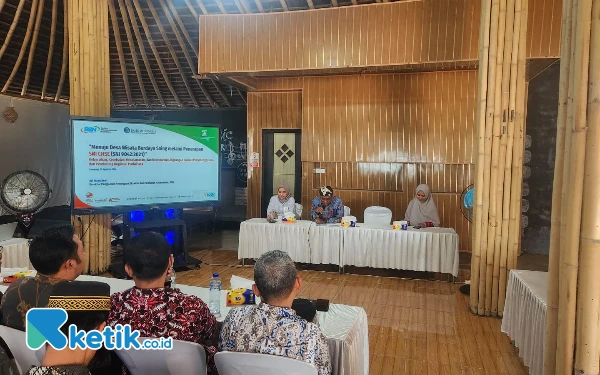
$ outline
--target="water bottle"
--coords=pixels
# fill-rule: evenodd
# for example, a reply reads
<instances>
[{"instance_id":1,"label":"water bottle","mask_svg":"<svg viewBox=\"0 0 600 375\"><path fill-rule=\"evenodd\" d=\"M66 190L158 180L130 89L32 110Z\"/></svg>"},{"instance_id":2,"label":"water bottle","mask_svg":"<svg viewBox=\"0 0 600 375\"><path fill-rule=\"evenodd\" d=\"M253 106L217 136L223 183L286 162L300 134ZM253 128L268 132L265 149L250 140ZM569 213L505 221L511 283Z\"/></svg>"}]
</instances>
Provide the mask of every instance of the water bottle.
<instances>
[{"instance_id":1,"label":"water bottle","mask_svg":"<svg viewBox=\"0 0 600 375\"><path fill-rule=\"evenodd\" d=\"M210 312L216 317L220 317L220 299L221 289L222 283L218 273L213 273L213 276L210 281L210 290L209 295L210 293L209 306Z\"/></svg>"},{"instance_id":2,"label":"water bottle","mask_svg":"<svg viewBox=\"0 0 600 375\"><path fill-rule=\"evenodd\" d=\"M174 269L173 267L172 272L170 279L170 286L172 289L176 287L176 281L175 283L176 277L176 273Z\"/></svg>"}]
</instances>

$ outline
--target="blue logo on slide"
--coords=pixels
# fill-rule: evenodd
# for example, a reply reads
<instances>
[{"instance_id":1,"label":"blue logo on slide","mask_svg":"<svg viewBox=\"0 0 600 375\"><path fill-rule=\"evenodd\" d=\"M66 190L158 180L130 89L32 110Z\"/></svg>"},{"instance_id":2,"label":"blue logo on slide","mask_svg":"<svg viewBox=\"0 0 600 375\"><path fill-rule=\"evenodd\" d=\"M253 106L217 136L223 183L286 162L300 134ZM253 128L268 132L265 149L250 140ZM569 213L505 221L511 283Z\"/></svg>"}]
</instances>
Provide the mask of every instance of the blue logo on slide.
<instances>
[{"instance_id":1,"label":"blue logo on slide","mask_svg":"<svg viewBox=\"0 0 600 375\"><path fill-rule=\"evenodd\" d=\"M80 129L80 131L83 133L95 133L101 130L100 129L100 128L96 126L85 126Z\"/></svg>"},{"instance_id":2,"label":"blue logo on slide","mask_svg":"<svg viewBox=\"0 0 600 375\"><path fill-rule=\"evenodd\" d=\"M130 133L131 131L131 129L127 127L125 127L124 130L125 133Z\"/></svg>"}]
</instances>

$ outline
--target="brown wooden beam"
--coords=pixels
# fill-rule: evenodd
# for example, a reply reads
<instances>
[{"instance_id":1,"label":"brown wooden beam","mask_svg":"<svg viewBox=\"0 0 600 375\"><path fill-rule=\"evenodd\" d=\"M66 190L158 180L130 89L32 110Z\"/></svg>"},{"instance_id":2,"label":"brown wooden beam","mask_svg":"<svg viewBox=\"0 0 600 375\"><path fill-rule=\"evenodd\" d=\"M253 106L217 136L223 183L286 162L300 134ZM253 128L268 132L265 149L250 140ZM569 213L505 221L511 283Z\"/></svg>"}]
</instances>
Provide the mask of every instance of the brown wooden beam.
<instances>
[{"instance_id":1,"label":"brown wooden beam","mask_svg":"<svg viewBox=\"0 0 600 375\"><path fill-rule=\"evenodd\" d=\"M62 64L60 77L54 101L58 102L61 96L69 60L69 48L64 47L69 45L69 33L68 22L64 21L63 30L63 45ZM63 6L64 20L67 20L68 18L67 12L68 6L68 0L63 0Z\"/></svg>"},{"instance_id":2,"label":"brown wooden beam","mask_svg":"<svg viewBox=\"0 0 600 375\"><path fill-rule=\"evenodd\" d=\"M232 107L233 106L231 102L223 90L217 82L213 80L211 80L212 83L227 105L228 107Z\"/></svg>"},{"instance_id":3,"label":"brown wooden beam","mask_svg":"<svg viewBox=\"0 0 600 375\"><path fill-rule=\"evenodd\" d=\"M173 6L172 1L168 1L167 4L169 8L186 39L191 48L193 49L196 55L198 55L198 47L197 43L194 42L189 33L185 25L182 21L175 7ZM196 22L198 22L198 18L196 18Z\"/></svg>"},{"instance_id":4,"label":"brown wooden beam","mask_svg":"<svg viewBox=\"0 0 600 375\"><path fill-rule=\"evenodd\" d=\"M19 69L26 50L27 50L33 27L36 17L38 6L39 0L33 0L32 6L31 8L29 21L27 27L26 33L23 41L21 47L17 60L14 65L11 73L2 90L2 93L5 93L10 86Z\"/></svg>"},{"instance_id":5,"label":"brown wooden beam","mask_svg":"<svg viewBox=\"0 0 600 375\"><path fill-rule=\"evenodd\" d=\"M44 81L41 95L41 99L45 99L49 76L52 64L53 54L55 41L57 14L58 13L57 8L58 4L58 0L53 0L52 9L52 18L50 38L50 43L47 57L46 66L44 77Z\"/></svg>"},{"instance_id":6,"label":"brown wooden beam","mask_svg":"<svg viewBox=\"0 0 600 375\"><path fill-rule=\"evenodd\" d=\"M145 105L148 106L149 104L143 80L141 75L141 71L138 58L130 28L127 11L123 2L123 0L118 0L118 3L122 18L132 58L139 86Z\"/></svg>"},{"instance_id":7,"label":"brown wooden beam","mask_svg":"<svg viewBox=\"0 0 600 375\"><path fill-rule=\"evenodd\" d=\"M185 74L182 68L178 58L173 48L157 13L151 1L150 0L147 4L157 25L166 45L177 68L178 69L185 86L192 101L195 106L198 106L198 103L187 79L187 74ZM143 17L143 13L139 4L139 0L134 0L139 13L140 13L140 17Z\"/></svg>"},{"instance_id":8,"label":"brown wooden beam","mask_svg":"<svg viewBox=\"0 0 600 375\"><path fill-rule=\"evenodd\" d=\"M165 102L152 71L152 66L151 66L146 53L143 41L137 23L135 14L132 8L131 0L127 0L124 7L129 15L130 22L135 34L142 57L145 66L149 77L150 77L154 90L160 101L162 106L165 106ZM123 0L119 0L120 4Z\"/></svg>"},{"instance_id":9,"label":"brown wooden beam","mask_svg":"<svg viewBox=\"0 0 600 375\"><path fill-rule=\"evenodd\" d=\"M260 13L264 13L264 9L262 5L261 0L254 0L256 5L259 10Z\"/></svg>"},{"instance_id":10,"label":"brown wooden beam","mask_svg":"<svg viewBox=\"0 0 600 375\"><path fill-rule=\"evenodd\" d=\"M11 40L13 34L19 21L24 5L28 2L25 0L20 0L19 4L15 13L15 15L6 36L3 44L0 48L0 59L1 59L9 44Z\"/></svg>"},{"instance_id":11,"label":"brown wooden beam","mask_svg":"<svg viewBox=\"0 0 600 375\"><path fill-rule=\"evenodd\" d=\"M192 60L186 47L182 37L174 22L173 18L166 5L164 0L159 0L162 9L180 46L183 52L188 65L192 72L194 72L195 66ZM203 89L203 93L211 106L215 108L215 102L207 91ZM196 81L202 90L201 80L196 79ZM176 12L173 16L177 16ZM171 9L172 12L176 10ZM197 59L197 53L196 56Z\"/></svg>"},{"instance_id":12,"label":"brown wooden beam","mask_svg":"<svg viewBox=\"0 0 600 375\"><path fill-rule=\"evenodd\" d=\"M116 14L116 10L113 1L109 0L108 3L110 16L112 24L113 32L118 53L121 71L123 81L126 92L127 99L127 103L130 107L133 103L129 85L128 76L126 67L125 62L121 39L119 26Z\"/></svg>"},{"instance_id":13,"label":"brown wooden beam","mask_svg":"<svg viewBox=\"0 0 600 375\"><path fill-rule=\"evenodd\" d=\"M219 8L222 14L226 14L228 13L224 7L224 6L221 1L222 0L215 0L217 5Z\"/></svg>"},{"instance_id":14,"label":"brown wooden beam","mask_svg":"<svg viewBox=\"0 0 600 375\"><path fill-rule=\"evenodd\" d=\"M29 82L30 78L33 61L33 58L35 54L35 50L37 43L43 12L45 0L40 0L37 12L36 20L32 43L29 52L28 60L25 77L22 88L21 95L25 96Z\"/></svg>"},{"instance_id":15,"label":"brown wooden beam","mask_svg":"<svg viewBox=\"0 0 600 375\"><path fill-rule=\"evenodd\" d=\"M196 0L197 3L201 10L203 14L204 15L208 14L208 12L205 7L202 1L203 0ZM196 17L196 21L198 21L198 17Z\"/></svg>"}]
</instances>

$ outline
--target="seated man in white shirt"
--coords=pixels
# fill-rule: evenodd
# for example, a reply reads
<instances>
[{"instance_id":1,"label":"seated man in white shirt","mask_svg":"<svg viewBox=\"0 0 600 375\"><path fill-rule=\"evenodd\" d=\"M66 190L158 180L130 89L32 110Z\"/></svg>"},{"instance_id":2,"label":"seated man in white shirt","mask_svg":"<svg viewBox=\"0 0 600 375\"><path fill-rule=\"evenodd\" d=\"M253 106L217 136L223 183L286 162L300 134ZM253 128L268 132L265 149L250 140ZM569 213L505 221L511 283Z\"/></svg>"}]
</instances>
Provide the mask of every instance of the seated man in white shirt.
<instances>
[{"instance_id":1,"label":"seated man in white shirt","mask_svg":"<svg viewBox=\"0 0 600 375\"><path fill-rule=\"evenodd\" d=\"M277 250L264 253L257 261L254 267L254 281L253 292L262 299L260 304L233 308L226 317L221 331L218 348L221 351L228 351L258 353L282 356L310 363L316 367L319 375L327 375L331 373L331 366L328 348L325 338L316 324L308 322L296 314L291 306L301 287L301 280L297 275L295 264L287 253Z\"/></svg>"}]
</instances>

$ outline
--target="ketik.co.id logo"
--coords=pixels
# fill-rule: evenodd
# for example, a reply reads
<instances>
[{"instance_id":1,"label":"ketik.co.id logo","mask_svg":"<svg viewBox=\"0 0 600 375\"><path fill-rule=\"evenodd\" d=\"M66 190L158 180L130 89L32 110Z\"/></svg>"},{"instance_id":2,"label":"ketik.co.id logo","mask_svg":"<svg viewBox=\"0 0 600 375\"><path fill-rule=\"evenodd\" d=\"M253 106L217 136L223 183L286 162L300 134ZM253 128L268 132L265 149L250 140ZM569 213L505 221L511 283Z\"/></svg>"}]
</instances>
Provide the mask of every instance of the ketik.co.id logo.
<instances>
[{"instance_id":1,"label":"ketik.co.id logo","mask_svg":"<svg viewBox=\"0 0 600 375\"><path fill-rule=\"evenodd\" d=\"M147 339L142 342L138 341L140 335L139 331L132 330L130 325L117 325L113 328L106 325L103 331L93 330L86 332L78 329L75 325L71 324L68 330L68 337L61 331L61 327L66 323L68 315L65 310L58 308L31 308L26 315L26 343L29 349L38 350L47 343L57 350L64 350L67 346L71 349L90 349L97 350L104 346L107 350L171 350L173 346L173 338L163 338Z\"/></svg>"}]
</instances>

